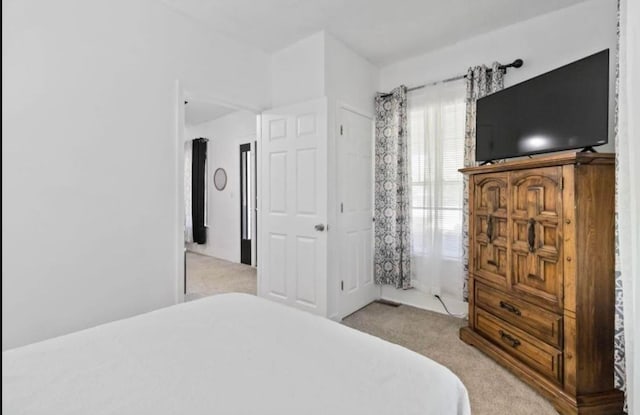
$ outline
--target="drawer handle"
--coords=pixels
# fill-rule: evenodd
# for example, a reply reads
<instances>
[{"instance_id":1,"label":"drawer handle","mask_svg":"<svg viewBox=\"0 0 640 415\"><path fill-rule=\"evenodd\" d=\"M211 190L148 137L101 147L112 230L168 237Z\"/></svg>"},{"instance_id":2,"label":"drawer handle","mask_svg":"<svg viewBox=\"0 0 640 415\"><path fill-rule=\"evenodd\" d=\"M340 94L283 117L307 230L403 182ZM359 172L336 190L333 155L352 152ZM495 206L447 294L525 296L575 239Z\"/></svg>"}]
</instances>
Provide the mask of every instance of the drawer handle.
<instances>
[{"instance_id":1,"label":"drawer handle","mask_svg":"<svg viewBox=\"0 0 640 415\"><path fill-rule=\"evenodd\" d=\"M519 340L513 337L507 333L501 330L499 330L499 334L500 334L502 340L508 343L513 347L518 347L521 343Z\"/></svg>"},{"instance_id":2,"label":"drawer handle","mask_svg":"<svg viewBox=\"0 0 640 415\"><path fill-rule=\"evenodd\" d=\"M521 316L521 311L516 307L510 304L503 301L500 301L500 307L506 310L519 316Z\"/></svg>"}]
</instances>

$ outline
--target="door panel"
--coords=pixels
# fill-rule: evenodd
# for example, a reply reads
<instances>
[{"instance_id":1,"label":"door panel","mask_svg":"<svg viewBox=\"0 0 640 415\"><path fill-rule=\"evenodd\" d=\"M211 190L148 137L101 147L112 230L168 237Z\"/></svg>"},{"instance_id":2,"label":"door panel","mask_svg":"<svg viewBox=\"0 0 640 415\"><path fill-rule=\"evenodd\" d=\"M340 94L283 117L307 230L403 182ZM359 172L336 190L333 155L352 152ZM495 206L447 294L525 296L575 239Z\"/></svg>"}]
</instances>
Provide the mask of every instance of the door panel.
<instances>
[{"instance_id":1,"label":"door panel","mask_svg":"<svg viewBox=\"0 0 640 415\"><path fill-rule=\"evenodd\" d=\"M375 285L373 277L373 221L373 121L369 118L341 107L339 114L339 127L337 136L338 178L338 224L339 265L338 270L341 283L340 310L341 317L348 315L379 297L379 288Z\"/></svg>"},{"instance_id":2,"label":"door panel","mask_svg":"<svg viewBox=\"0 0 640 415\"><path fill-rule=\"evenodd\" d=\"M474 242L475 240L473 270L476 275L502 287L507 288L508 256L508 223L507 219L508 187L507 174L492 174L474 176Z\"/></svg>"},{"instance_id":3,"label":"door panel","mask_svg":"<svg viewBox=\"0 0 640 415\"><path fill-rule=\"evenodd\" d=\"M296 291L296 302L308 306L313 307L317 304L316 297L316 281L308 277L310 270L316 269L318 264L316 263L318 254L318 242L317 238L312 238L301 236L296 237Z\"/></svg>"},{"instance_id":4,"label":"door panel","mask_svg":"<svg viewBox=\"0 0 640 415\"><path fill-rule=\"evenodd\" d=\"M317 157L317 153L316 149L304 149L296 151L296 162L298 178L296 192L296 209L298 215L316 215L317 201L317 182L318 166L316 165Z\"/></svg>"},{"instance_id":5,"label":"door panel","mask_svg":"<svg viewBox=\"0 0 640 415\"><path fill-rule=\"evenodd\" d=\"M261 217L260 230L263 242L258 267L259 285L258 295L284 303L322 315L326 315L327 237L323 227L316 229L316 225L326 226L327 212L326 202L327 188L327 137L326 133L327 115L325 98L285 107L272 109L262 114L261 170L262 174Z\"/></svg>"},{"instance_id":6,"label":"door panel","mask_svg":"<svg viewBox=\"0 0 640 415\"><path fill-rule=\"evenodd\" d=\"M512 269L510 283L513 290L529 295L532 300L554 310L560 310L562 306L562 264L560 260L562 241L561 229L562 211L562 171L558 166L549 168L518 171L511 174L512 197L511 228Z\"/></svg>"},{"instance_id":7,"label":"door panel","mask_svg":"<svg viewBox=\"0 0 640 415\"><path fill-rule=\"evenodd\" d=\"M270 254L270 260L268 264L268 272L267 287L269 293L282 299L287 299L287 281L286 277L287 261L287 235L270 232L268 235L268 240L266 246L267 250Z\"/></svg>"},{"instance_id":8,"label":"door panel","mask_svg":"<svg viewBox=\"0 0 640 415\"><path fill-rule=\"evenodd\" d=\"M268 185L269 193L263 193L269 201L269 208L268 212L271 214L286 214L287 206L287 170L287 159L288 155L286 151L274 151L268 155L269 159L267 165Z\"/></svg>"}]
</instances>

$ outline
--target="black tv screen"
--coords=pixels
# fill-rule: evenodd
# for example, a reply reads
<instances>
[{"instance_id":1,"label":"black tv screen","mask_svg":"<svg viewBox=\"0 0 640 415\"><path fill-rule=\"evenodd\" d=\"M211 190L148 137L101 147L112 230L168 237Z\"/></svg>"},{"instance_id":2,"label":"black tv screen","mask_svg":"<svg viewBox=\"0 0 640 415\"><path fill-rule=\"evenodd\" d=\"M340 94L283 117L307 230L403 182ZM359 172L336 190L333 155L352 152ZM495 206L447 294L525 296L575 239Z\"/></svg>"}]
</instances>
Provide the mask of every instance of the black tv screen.
<instances>
[{"instance_id":1,"label":"black tv screen","mask_svg":"<svg viewBox=\"0 0 640 415\"><path fill-rule=\"evenodd\" d=\"M609 54L608 49L598 53L479 99L477 103L476 132L476 160L485 161L564 150L596 146L608 143Z\"/></svg>"}]
</instances>

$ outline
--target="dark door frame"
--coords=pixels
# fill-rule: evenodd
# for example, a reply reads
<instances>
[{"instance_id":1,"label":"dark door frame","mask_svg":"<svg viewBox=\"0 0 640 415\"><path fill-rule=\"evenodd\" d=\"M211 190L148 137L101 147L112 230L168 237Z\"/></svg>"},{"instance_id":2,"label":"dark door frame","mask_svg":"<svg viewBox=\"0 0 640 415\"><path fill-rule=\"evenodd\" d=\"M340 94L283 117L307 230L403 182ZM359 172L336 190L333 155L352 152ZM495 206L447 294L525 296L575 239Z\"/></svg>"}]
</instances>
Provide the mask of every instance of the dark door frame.
<instances>
[{"instance_id":1,"label":"dark door frame","mask_svg":"<svg viewBox=\"0 0 640 415\"><path fill-rule=\"evenodd\" d=\"M254 232L253 247L255 258L255 264L257 267L258 261L258 197L258 143L256 139L254 142L253 150L254 182L254 217Z\"/></svg>"},{"instance_id":2,"label":"dark door frame","mask_svg":"<svg viewBox=\"0 0 640 415\"><path fill-rule=\"evenodd\" d=\"M250 171L251 157L251 143L240 145L240 231L240 262L248 265L252 265L252 230L249 224L249 217L254 215L250 211L248 202L251 198L251 188L250 184L252 179L246 174Z\"/></svg>"}]
</instances>

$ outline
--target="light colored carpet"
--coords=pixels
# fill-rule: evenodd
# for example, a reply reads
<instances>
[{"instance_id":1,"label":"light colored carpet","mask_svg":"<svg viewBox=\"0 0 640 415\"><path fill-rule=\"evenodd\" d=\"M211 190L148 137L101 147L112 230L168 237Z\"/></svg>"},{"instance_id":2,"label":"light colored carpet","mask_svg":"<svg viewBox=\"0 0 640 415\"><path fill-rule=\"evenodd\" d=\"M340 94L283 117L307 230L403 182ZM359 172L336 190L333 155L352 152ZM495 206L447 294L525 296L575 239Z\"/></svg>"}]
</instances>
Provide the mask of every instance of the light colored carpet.
<instances>
[{"instance_id":1,"label":"light colored carpet","mask_svg":"<svg viewBox=\"0 0 640 415\"><path fill-rule=\"evenodd\" d=\"M256 295L257 289L257 277L256 268L247 265L234 263L219 259L191 252L187 252L186 260L187 262L187 291L186 300L192 300L206 296L231 292L235 292L246 293Z\"/></svg>"},{"instance_id":2,"label":"light colored carpet","mask_svg":"<svg viewBox=\"0 0 640 415\"><path fill-rule=\"evenodd\" d=\"M547 401L509 372L477 350L461 341L458 336L458 329L465 325L466 321L452 317L403 305L396 307L373 303L344 319L343 324L400 345L428 357L452 370L464 383L469 393L473 415L495 415L499 414L518 415L551 415L557 413Z\"/></svg>"},{"instance_id":3,"label":"light colored carpet","mask_svg":"<svg viewBox=\"0 0 640 415\"><path fill-rule=\"evenodd\" d=\"M449 368L461 379L469 393L473 415L552 415L557 413L547 401L511 374L476 349L462 342L458 336L458 329L465 325L466 321L452 317L403 305L396 307L373 303L344 319L343 324L400 345L432 359ZM228 292L241 292L256 295L256 269L252 267L192 253L187 253L187 299L191 300L205 296Z\"/></svg>"}]
</instances>

